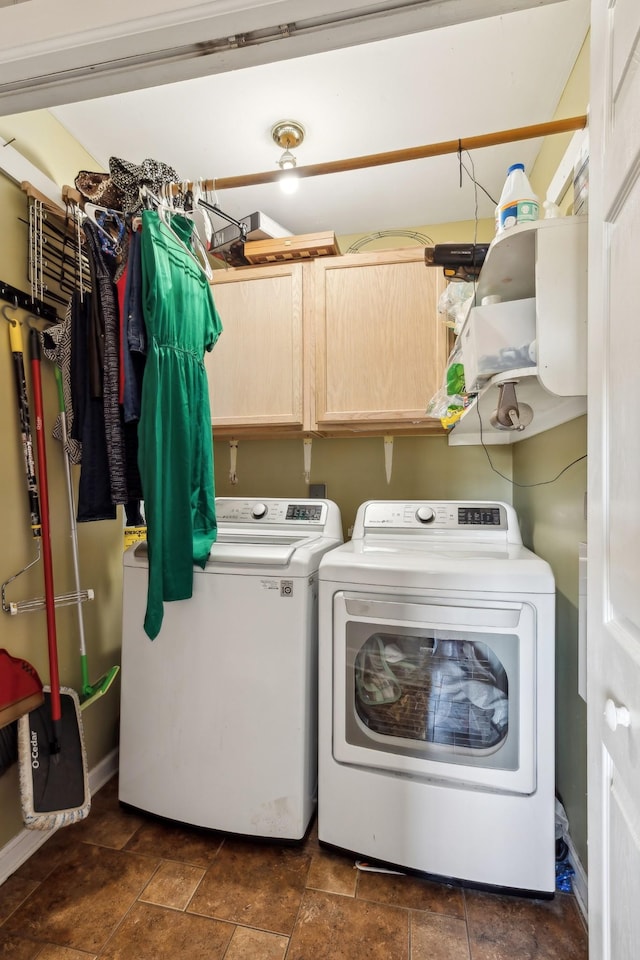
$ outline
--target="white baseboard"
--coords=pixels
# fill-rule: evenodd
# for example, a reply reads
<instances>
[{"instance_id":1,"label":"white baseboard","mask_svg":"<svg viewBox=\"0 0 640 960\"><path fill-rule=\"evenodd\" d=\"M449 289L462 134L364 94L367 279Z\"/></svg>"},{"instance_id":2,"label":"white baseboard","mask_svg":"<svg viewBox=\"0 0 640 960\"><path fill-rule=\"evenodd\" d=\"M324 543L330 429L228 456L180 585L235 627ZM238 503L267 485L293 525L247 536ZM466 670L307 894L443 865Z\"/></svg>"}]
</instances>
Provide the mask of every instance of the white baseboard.
<instances>
[{"instance_id":1,"label":"white baseboard","mask_svg":"<svg viewBox=\"0 0 640 960\"><path fill-rule=\"evenodd\" d=\"M49 839L56 830L30 830L25 828L3 847L0 851L0 885L12 874ZM92 796L118 771L119 750L116 748L95 766L89 773L89 789Z\"/></svg>"},{"instance_id":2,"label":"white baseboard","mask_svg":"<svg viewBox=\"0 0 640 960\"><path fill-rule=\"evenodd\" d=\"M572 884L574 894L585 923L588 928L588 880L586 872L578 856L570 837L566 838L569 851L568 859L574 871L573 883Z\"/></svg>"},{"instance_id":3,"label":"white baseboard","mask_svg":"<svg viewBox=\"0 0 640 960\"><path fill-rule=\"evenodd\" d=\"M100 761L89 773L89 784L91 795L98 792L101 787L103 786L117 773L119 764L119 750L116 748Z\"/></svg>"}]
</instances>

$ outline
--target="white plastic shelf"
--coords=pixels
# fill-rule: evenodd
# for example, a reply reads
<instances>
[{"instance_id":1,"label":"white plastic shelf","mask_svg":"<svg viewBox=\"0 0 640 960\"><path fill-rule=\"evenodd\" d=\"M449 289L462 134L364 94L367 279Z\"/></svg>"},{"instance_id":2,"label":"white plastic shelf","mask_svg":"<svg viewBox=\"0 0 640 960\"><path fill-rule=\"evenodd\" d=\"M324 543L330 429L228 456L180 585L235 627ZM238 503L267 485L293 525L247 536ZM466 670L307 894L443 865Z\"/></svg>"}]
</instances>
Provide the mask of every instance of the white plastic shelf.
<instances>
[{"instance_id":1,"label":"white plastic shelf","mask_svg":"<svg viewBox=\"0 0 640 960\"><path fill-rule=\"evenodd\" d=\"M485 296L497 295L504 301L535 298L537 367L499 373L485 383L474 402L451 430L448 441L451 445L481 443L513 443L586 413L587 271L587 217L566 217L539 221L511 228L492 242L478 279L476 302L480 303ZM490 420L498 402L499 384L512 379L517 381L516 394L519 401L530 404L534 420L523 430L506 431L492 426Z\"/></svg>"}]
</instances>

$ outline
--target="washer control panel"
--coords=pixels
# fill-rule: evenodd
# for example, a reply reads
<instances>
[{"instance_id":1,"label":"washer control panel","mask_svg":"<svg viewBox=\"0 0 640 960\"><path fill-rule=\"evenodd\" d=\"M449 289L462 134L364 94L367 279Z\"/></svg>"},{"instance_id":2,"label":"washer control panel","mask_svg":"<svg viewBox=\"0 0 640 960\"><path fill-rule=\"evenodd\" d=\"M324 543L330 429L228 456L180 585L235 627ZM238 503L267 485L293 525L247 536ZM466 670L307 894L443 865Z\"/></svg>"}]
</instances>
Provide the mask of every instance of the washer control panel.
<instances>
[{"instance_id":1,"label":"washer control panel","mask_svg":"<svg viewBox=\"0 0 640 960\"><path fill-rule=\"evenodd\" d=\"M323 527L327 518L328 508L324 501L282 500L278 499L246 500L231 498L216 498L216 513L219 523L280 524L309 525L315 527Z\"/></svg>"}]
</instances>

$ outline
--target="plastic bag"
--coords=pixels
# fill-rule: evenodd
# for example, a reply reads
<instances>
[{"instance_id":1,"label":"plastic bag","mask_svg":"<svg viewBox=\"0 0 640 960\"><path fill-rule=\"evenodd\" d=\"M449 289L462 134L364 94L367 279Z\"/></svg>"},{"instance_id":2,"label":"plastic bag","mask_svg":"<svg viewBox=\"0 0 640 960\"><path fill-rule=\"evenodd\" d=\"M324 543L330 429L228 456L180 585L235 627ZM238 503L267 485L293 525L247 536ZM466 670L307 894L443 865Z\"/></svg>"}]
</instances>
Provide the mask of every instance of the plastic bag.
<instances>
[{"instance_id":1,"label":"plastic bag","mask_svg":"<svg viewBox=\"0 0 640 960\"><path fill-rule=\"evenodd\" d=\"M466 390L464 368L460 341L456 339L448 359L443 382L440 388L427 404L426 414L440 419L442 426L446 428L453 426L460 418L473 399L476 394L467 394ZM450 283L449 287L456 286L469 287L473 288L473 284L460 283L456 284Z\"/></svg>"},{"instance_id":2,"label":"plastic bag","mask_svg":"<svg viewBox=\"0 0 640 960\"><path fill-rule=\"evenodd\" d=\"M565 859L568 853L569 824L565 809L557 797L555 800L555 828L556 850L556 860L560 861Z\"/></svg>"},{"instance_id":3,"label":"plastic bag","mask_svg":"<svg viewBox=\"0 0 640 960\"><path fill-rule=\"evenodd\" d=\"M573 887L572 880L575 874L573 867L568 860L556 862L555 868L556 878L556 888L558 891L570 893L573 891Z\"/></svg>"},{"instance_id":4,"label":"plastic bag","mask_svg":"<svg viewBox=\"0 0 640 960\"><path fill-rule=\"evenodd\" d=\"M461 347L459 341L456 341L450 353L447 363L445 378L445 384L447 392L449 396L460 396L466 394L464 367Z\"/></svg>"},{"instance_id":5,"label":"plastic bag","mask_svg":"<svg viewBox=\"0 0 640 960\"><path fill-rule=\"evenodd\" d=\"M444 322L458 334L462 327L475 293L475 284L461 281L451 281L438 299L438 312L444 316Z\"/></svg>"},{"instance_id":6,"label":"plastic bag","mask_svg":"<svg viewBox=\"0 0 640 960\"><path fill-rule=\"evenodd\" d=\"M436 417L440 420L443 427L447 428L453 425L463 414L470 401L469 397L465 395L449 395L446 387L441 387L431 399L427 405L426 412L428 416Z\"/></svg>"}]
</instances>

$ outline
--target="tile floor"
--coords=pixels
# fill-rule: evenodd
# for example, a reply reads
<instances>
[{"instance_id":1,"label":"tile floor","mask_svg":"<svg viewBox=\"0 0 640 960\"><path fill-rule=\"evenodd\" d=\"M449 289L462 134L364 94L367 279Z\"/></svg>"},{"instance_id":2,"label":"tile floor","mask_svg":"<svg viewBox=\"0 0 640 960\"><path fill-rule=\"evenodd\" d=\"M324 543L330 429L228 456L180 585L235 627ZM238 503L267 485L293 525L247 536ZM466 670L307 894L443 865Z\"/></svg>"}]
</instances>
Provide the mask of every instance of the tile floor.
<instances>
[{"instance_id":1,"label":"tile floor","mask_svg":"<svg viewBox=\"0 0 640 960\"><path fill-rule=\"evenodd\" d=\"M115 777L93 797L91 814L84 822L59 830L0 887L0 957L15 960L275 960L581 960L587 959L587 935L573 896L559 893L552 901L523 899L467 890L417 877L367 873L355 869L353 858L320 848L314 827L302 845L269 844L240 840L162 822L120 806L117 797L117 781Z\"/></svg>"}]
</instances>

